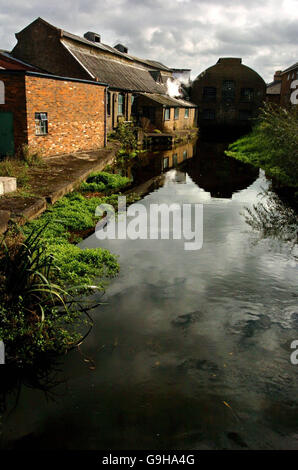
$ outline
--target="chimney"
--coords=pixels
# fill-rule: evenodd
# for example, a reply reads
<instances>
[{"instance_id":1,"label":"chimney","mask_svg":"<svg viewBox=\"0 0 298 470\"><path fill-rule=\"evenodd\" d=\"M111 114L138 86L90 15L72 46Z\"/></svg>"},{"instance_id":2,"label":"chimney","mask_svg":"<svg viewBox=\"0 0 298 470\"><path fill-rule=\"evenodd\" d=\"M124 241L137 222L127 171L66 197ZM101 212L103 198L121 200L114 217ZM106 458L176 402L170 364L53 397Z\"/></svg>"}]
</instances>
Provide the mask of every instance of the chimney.
<instances>
[{"instance_id":1,"label":"chimney","mask_svg":"<svg viewBox=\"0 0 298 470\"><path fill-rule=\"evenodd\" d=\"M101 42L101 38L99 34L92 32L88 32L84 34L84 38L90 41L95 43L99 43Z\"/></svg>"},{"instance_id":2,"label":"chimney","mask_svg":"<svg viewBox=\"0 0 298 470\"><path fill-rule=\"evenodd\" d=\"M114 48L123 53L128 53L128 48L123 45L119 43L120 44L115 45Z\"/></svg>"},{"instance_id":3,"label":"chimney","mask_svg":"<svg viewBox=\"0 0 298 470\"><path fill-rule=\"evenodd\" d=\"M278 70L280 71L276 71L274 75L274 81L280 81L281 79L281 75L282 71Z\"/></svg>"}]
</instances>

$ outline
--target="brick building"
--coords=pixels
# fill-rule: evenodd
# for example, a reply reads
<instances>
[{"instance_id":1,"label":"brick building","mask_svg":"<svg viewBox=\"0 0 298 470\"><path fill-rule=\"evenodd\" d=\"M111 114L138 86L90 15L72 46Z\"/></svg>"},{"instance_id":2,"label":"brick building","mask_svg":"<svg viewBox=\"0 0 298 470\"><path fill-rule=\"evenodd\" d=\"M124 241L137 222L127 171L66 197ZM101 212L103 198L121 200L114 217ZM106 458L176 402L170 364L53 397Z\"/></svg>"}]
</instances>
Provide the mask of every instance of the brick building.
<instances>
[{"instance_id":1,"label":"brick building","mask_svg":"<svg viewBox=\"0 0 298 470\"><path fill-rule=\"evenodd\" d=\"M281 76L282 71L276 71L274 75L273 81L268 84L267 83L266 92L266 101L271 103L280 104L281 84L282 79Z\"/></svg>"},{"instance_id":2,"label":"brick building","mask_svg":"<svg viewBox=\"0 0 298 470\"><path fill-rule=\"evenodd\" d=\"M167 95L167 81L173 79L173 73L171 69L156 61L138 58L129 54L127 49L122 43L112 47L102 43L100 35L93 32L88 32L82 37L69 33L50 24L39 17L20 32L16 34L17 44L11 54L17 58L28 62L44 70L49 73L87 80L101 81L108 84L107 99L107 129L111 130L116 127L119 120L131 120L134 115L137 120L142 117L143 111L138 102L139 93L148 93L162 95Z\"/></svg>"},{"instance_id":3,"label":"brick building","mask_svg":"<svg viewBox=\"0 0 298 470\"><path fill-rule=\"evenodd\" d=\"M11 155L20 151L23 145L29 145L30 151L37 151L43 156L55 155L83 150L92 150L105 146L105 121L106 85L98 82L56 76L23 70L0 70L0 155Z\"/></svg>"},{"instance_id":4,"label":"brick building","mask_svg":"<svg viewBox=\"0 0 298 470\"><path fill-rule=\"evenodd\" d=\"M170 97L165 95L144 93L140 93L137 98L138 108L141 112L139 118L143 127L147 130L151 131L157 129L167 133L171 133L179 130L190 129L196 126L196 110L197 106L184 100Z\"/></svg>"},{"instance_id":5,"label":"brick building","mask_svg":"<svg viewBox=\"0 0 298 470\"><path fill-rule=\"evenodd\" d=\"M12 55L8 52L3 50L0 50L0 70L6 69L11 70L25 70L38 71L42 71L35 67L11 56Z\"/></svg>"},{"instance_id":6,"label":"brick building","mask_svg":"<svg viewBox=\"0 0 298 470\"><path fill-rule=\"evenodd\" d=\"M257 116L259 108L265 99L266 89L266 85L263 79L252 69L242 64L242 58L220 58L214 66L208 68L197 77L193 83L191 90L191 100L198 105L200 110L199 117L199 122L200 126L212 128L234 128L245 129L249 128L251 119Z\"/></svg>"},{"instance_id":7,"label":"brick building","mask_svg":"<svg viewBox=\"0 0 298 470\"><path fill-rule=\"evenodd\" d=\"M293 105L298 104L298 62L281 72L281 91L280 102L281 106L286 107Z\"/></svg>"}]
</instances>

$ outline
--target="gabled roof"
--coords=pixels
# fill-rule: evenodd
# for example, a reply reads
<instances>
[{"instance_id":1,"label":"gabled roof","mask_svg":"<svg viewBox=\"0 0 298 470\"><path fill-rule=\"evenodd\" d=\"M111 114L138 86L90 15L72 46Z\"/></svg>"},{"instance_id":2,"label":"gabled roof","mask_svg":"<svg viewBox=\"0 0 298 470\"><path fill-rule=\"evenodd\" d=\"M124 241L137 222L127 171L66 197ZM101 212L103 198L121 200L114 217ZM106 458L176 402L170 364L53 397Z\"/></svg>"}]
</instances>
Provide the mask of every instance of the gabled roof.
<instances>
[{"instance_id":1,"label":"gabled roof","mask_svg":"<svg viewBox=\"0 0 298 470\"><path fill-rule=\"evenodd\" d=\"M164 106L168 107L189 108L195 108L198 106L197 105L185 100L176 98L173 98L168 95L141 93L139 93L140 95L145 97Z\"/></svg>"},{"instance_id":2,"label":"gabled roof","mask_svg":"<svg viewBox=\"0 0 298 470\"><path fill-rule=\"evenodd\" d=\"M49 23L42 18L38 17L35 21L40 21L44 23L48 26L57 31L61 37L65 37L72 40L101 50L112 54L119 57L119 56L124 58L129 61L133 62L135 61L147 65L147 66L157 68L164 71L170 71L172 70L159 62L147 59L143 59L138 57L133 56L129 54L122 52L115 48L105 44L101 42L96 42L96 43L78 35L69 32L59 28Z\"/></svg>"},{"instance_id":3,"label":"gabled roof","mask_svg":"<svg viewBox=\"0 0 298 470\"><path fill-rule=\"evenodd\" d=\"M70 46L68 42L67 47L73 55L93 76L97 77L101 81L109 84L109 87L123 90L156 93L165 93L166 89L165 85L156 82L150 73L150 71L137 66L137 64L128 64L114 60L105 58L98 55L95 56L71 46Z\"/></svg>"},{"instance_id":4,"label":"gabled roof","mask_svg":"<svg viewBox=\"0 0 298 470\"><path fill-rule=\"evenodd\" d=\"M298 69L298 62L296 62L296 63L289 67L280 73L283 74L284 74L291 71L296 69L297 67Z\"/></svg>"}]
</instances>

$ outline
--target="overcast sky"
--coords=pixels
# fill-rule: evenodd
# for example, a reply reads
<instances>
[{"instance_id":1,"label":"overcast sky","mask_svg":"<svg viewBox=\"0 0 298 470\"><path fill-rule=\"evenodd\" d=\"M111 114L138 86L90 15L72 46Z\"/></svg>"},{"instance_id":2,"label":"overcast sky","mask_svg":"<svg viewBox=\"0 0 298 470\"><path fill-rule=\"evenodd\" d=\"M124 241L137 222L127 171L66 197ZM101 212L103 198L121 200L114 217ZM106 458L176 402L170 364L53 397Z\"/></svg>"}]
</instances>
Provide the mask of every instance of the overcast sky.
<instances>
[{"instance_id":1,"label":"overcast sky","mask_svg":"<svg viewBox=\"0 0 298 470\"><path fill-rule=\"evenodd\" d=\"M219 57L242 57L243 63L255 69L267 82L271 81L275 70L284 69L296 62L298 54L298 0L133 0L51 0L45 3L38 0L0 0L0 48L9 50L16 44L14 33L21 30L39 16L51 23L68 31L81 35L88 31L98 32L102 38L102 42L114 46L118 41L129 47L129 53L145 58L158 60L171 67L192 69L192 78L216 62Z\"/></svg>"}]
</instances>

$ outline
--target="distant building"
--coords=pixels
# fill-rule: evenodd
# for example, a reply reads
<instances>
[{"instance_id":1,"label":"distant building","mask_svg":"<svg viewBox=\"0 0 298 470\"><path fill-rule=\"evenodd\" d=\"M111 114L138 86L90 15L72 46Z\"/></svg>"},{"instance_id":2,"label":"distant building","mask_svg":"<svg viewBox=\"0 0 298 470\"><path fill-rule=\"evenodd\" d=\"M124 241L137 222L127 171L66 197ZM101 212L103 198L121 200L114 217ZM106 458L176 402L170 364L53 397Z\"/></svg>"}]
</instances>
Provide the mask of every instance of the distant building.
<instances>
[{"instance_id":1,"label":"distant building","mask_svg":"<svg viewBox=\"0 0 298 470\"><path fill-rule=\"evenodd\" d=\"M281 93L280 102L281 106L286 107L298 104L298 62L281 72L281 80L282 78L281 87Z\"/></svg>"},{"instance_id":2,"label":"distant building","mask_svg":"<svg viewBox=\"0 0 298 470\"><path fill-rule=\"evenodd\" d=\"M242 64L242 58L220 58L216 64L210 67L200 74L195 80L192 85L191 92L191 100L199 106L199 123L200 127L214 128L215 127L224 129L231 128L248 129L251 124L251 119L255 118L258 114L258 110L262 106L266 93L266 84L259 74L250 68Z\"/></svg>"},{"instance_id":3,"label":"distant building","mask_svg":"<svg viewBox=\"0 0 298 470\"><path fill-rule=\"evenodd\" d=\"M284 70L275 72L273 81L267 85L266 96L266 101L274 103L282 106L283 107L288 107L292 105L298 104L298 62Z\"/></svg>"},{"instance_id":4,"label":"distant building","mask_svg":"<svg viewBox=\"0 0 298 470\"><path fill-rule=\"evenodd\" d=\"M170 133L180 130L190 129L196 126L197 119L196 116L196 105L187 101L170 97L165 95L144 93L140 93L138 97L138 106L139 112L138 119L145 130L151 131L155 129Z\"/></svg>"},{"instance_id":5,"label":"distant building","mask_svg":"<svg viewBox=\"0 0 298 470\"><path fill-rule=\"evenodd\" d=\"M282 77L281 76L282 71L276 71L274 75L274 79L271 83L267 84L266 91L266 101L271 103L280 104L281 88Z\"/></svg>"}]
</instances>

